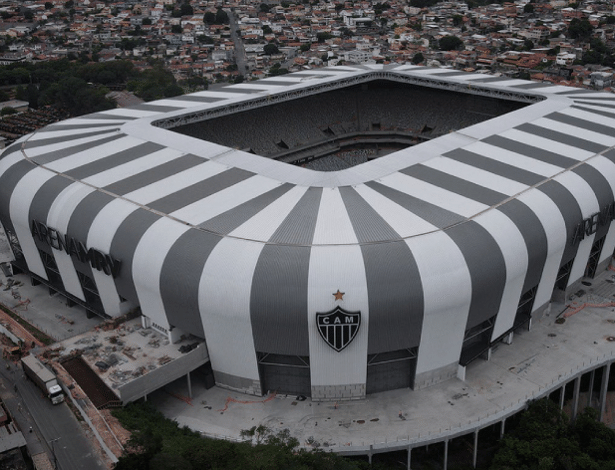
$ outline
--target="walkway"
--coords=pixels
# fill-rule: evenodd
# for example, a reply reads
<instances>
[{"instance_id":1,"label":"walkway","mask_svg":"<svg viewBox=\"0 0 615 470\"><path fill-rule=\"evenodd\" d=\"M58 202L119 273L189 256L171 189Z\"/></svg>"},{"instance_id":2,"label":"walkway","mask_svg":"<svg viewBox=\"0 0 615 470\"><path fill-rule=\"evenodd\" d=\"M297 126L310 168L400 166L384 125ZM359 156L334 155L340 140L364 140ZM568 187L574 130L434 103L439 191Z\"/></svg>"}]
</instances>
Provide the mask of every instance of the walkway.
<instances>
[{"instance_id":1,"label":"walkway","mask_svg":"<svg viewBox=\"0 0 615 470\"><path fill-rule=\"evenodd\" d=\"M532 325L532 330L515 333L512 345L501 344L496 347L489 361L477 360L468 367L465 381L455 379L418 391L405 389L369 395L365 400L339 403L337 407L332 403L301 401L294 396L256 397L233 392L217 387L207 390L197 377L192 378L193 400L184 399L188 394L186 379L182 379L148 397L159 409L179 423L212 436L239 440L241 430L264 424L274 431L286 428L305 445L316 442L323 447L347 454L364 453L372 447L376 450L403 448L436 442L447 436L466 434L500 420L523 408L527 400L544 395L583 371L615 358L615 343L608 340L615 336L615 308L585 308L560 324L555 322L566 305L553 303L550 311ZM606 303L615 298L614 272L606 271L584 289L586 293L573 301L580 303ZM226 402L229 397L236 401Z\"/></svg>"}]
</instances>

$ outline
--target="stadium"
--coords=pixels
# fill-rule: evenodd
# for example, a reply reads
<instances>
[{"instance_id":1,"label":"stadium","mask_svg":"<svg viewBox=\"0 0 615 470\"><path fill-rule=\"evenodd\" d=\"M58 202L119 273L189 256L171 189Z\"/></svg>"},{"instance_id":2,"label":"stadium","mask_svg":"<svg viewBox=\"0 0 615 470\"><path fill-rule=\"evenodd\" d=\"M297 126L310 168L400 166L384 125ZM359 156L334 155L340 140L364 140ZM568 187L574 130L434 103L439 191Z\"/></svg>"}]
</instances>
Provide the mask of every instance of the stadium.
<instances>
[{"instance_id":1,"label":"stadium","mask_svg":"<svg viewBox=\"0 0 615 470\"><path fill-rule=\"evenodd\" d=\"M401 66L341 67L311 70L79 117L46 127L15 142L0 156L0 219L14 255L12 267L99 316L113 318L139 308L143 324L165 334L172 343L191 335L204 340L213 381L221 387L256 395L272 391L309 396L313 401L359 399L373 393L403 388L420 389L464 374L469 363L486 357L500 341L514 345L514 334L548 311L551 300L565 298L609 265L615 246L615 98L607 94L508 78L406 65Z\"/></svg>"}]
</instances>

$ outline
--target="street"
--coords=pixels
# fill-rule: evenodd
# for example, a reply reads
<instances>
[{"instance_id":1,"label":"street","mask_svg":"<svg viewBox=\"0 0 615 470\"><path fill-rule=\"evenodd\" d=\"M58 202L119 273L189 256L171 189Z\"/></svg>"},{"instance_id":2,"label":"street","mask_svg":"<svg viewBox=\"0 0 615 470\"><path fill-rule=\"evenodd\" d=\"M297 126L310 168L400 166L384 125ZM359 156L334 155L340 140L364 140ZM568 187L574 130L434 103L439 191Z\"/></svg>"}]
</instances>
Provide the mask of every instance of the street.
<instances>
[{"instance_id":1,"label":"street","mask_svg":"<svg viewBox=\"0 0 615 470\"><path fill-rule=\"evenodd\" d=\"M66 403L54 405L44 396L42 391L33 383L25 377L20 367L9 361L2 360L0 368L0 394L6 406L24 434L30 454L34 455L43 451L47 452L52 463L57 460L57 469L66 470L105 470L105 466L101 463L78 421ZM10 370L5 366L10 364Z\"/></svg>"}]
</instances>

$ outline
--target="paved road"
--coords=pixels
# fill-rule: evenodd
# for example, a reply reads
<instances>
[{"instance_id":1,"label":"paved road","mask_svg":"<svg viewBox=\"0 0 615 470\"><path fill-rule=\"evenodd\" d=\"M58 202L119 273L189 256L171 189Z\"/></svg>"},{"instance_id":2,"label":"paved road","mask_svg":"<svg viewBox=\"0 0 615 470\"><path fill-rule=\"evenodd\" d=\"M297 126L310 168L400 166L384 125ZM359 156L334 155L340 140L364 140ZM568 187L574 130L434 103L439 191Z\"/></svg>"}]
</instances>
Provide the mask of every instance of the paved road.
<instances>
[{"instance_id":1,"label":"paved road","mask_svg":"<svg viewBox=\"0 0 615 470\"><path fill-rule=\"evenodd\" d=\"M21 368L17 368L13 365L11 370L7 370L5 360L0 360L0 392L11 413L19 425L26 439L31 453L47 451L53 463L54 459L52 449L53 445L58 464L57 468L61 470L105 470L105 466L99 460L77 419L65 403L54 406L31 381L25 378ZM15 394L15 383L18 387ZM30 425L33 432L29 433ZM54 440L53 444L49 443Z\"/></svg>"},{"instance_id":2,"label":"paved road","mask_svg":"<svg viewBox=\"0 0 615 470\"><path fill-rule=\"evenodd\" d=\"M235 57L238 70L242 76L245 76L247 71L245 50L241 39L237 33L238 29L236 17L234 12L229 9L225 10L228 15L229 19L229 24L231 32L231 37L234 43L235 49Z\"/></svg>"}]
</instances>

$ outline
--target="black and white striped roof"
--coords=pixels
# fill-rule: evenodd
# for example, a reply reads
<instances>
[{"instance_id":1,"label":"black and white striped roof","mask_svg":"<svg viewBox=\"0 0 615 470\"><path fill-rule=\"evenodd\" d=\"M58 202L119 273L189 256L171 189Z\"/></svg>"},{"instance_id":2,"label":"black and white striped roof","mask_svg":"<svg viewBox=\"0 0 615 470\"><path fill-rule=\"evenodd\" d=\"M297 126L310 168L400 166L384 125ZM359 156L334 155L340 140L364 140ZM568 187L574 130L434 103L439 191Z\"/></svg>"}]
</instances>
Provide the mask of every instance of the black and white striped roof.
<instances>
[{"instance_id":1,"label":"black and white striped roof","mask_svg":"<svg viewBox=\"0 0 615 470\"><path fill-rule=\"evenodd\" d=\"M345 292L344 309L361 310L370 327L361 328L367 353L421 346L425 354L441 349L443 341L460 342L434 332L443 321L453 330L463 331L497 314L494 337L510 328L521 293L538 284L536 306L548 302L560 263L588 247L568 243L578 223L614 201L615 181L615 97L608 94L504 78L404 65L396 67L341 67L313 70L84 116L54 124L25 137L4 151L0 159L0 214L4 227L16 233L31 271L46 276L29 227L34 218L122 261L122 272L116 279L92 270L105 310L115 313L122 297L140 305L144 314L162 326L172 325L206 338L212 359L221 361L235 335L251 337L254 343L244 350L306 355L322 347L309 318L336 305L331 295L337 288ZM258 100L290 99L303 91L384 77L473 92L479 89L522 97L533 104L514 112L345 170L325 173L304 169L175 133L165 128ZM85 268L63 253L54 254L67 292L83 299L75 271ZM242 349L234 353L238 369L255 359ZM418 372L436 366L419 360Z\"/></svg>"}]
</instances>

